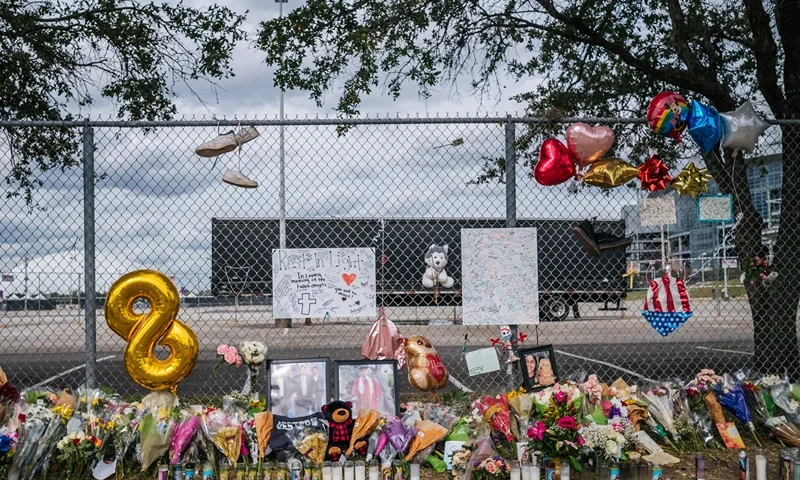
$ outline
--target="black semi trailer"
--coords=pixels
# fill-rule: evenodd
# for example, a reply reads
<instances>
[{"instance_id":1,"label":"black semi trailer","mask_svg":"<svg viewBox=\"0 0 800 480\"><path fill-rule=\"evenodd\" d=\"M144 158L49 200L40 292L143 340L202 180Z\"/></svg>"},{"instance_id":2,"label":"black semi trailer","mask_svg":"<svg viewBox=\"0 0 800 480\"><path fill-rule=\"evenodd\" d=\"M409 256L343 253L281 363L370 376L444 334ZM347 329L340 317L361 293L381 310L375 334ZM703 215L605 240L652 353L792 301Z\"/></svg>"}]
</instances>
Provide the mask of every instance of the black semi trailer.
<instances>
[{"instance_id":1,"label":"black semi trailer","mask_svg":"<svg viewBox=\"0 0 800 480\"><path fill-rule=\"evenodd\" d=\"M384 306L425 306L436 305L453 306L461 304L461 230L465 228L504 228L504 219L287 219L287 248L341 248L370 247L375 249L378 299ZM572 305L576 303L593 302L616 305L626 296L624 275L626 264L624 251L617 251L598 257L591 257L577 241L571 229L579 222L572 220L517 220L517 228L537 228L540 314L541 320L562 320L566 318ZM279 219L242 219L214 218L212 222L212 293L216 296L249 295L271 297L272 250L279 247ZM456 279L452 289L440 291L435 300L433 292L422 287L421 280L424 269L424 255L430 244L449 245L448 274ZM624 235L624 221L598 221L594 229Z\"/></svg>"}]
</instances>

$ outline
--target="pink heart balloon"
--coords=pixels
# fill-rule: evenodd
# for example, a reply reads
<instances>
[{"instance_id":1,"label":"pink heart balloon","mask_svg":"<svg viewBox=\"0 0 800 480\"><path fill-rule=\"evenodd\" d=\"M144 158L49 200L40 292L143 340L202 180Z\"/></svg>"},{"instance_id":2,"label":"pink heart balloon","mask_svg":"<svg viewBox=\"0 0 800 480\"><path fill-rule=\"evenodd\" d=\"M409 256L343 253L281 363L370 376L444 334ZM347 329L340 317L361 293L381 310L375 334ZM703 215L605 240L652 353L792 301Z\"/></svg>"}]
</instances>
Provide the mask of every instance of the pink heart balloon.
<instances>
[{"instance_id":1,"label":"pink heart balloon","mask_svg":"<svg viewBox=\"0 0 800 480\"><path fill-rule=\"evenodd\" d=\"M566 146L557 139L549 138L542 143L539 153L539 159L534 170L534 176L537 182L546 186L551 186L563 183L575 175L576 171L575 163Z\"/></svg>"},{"instance_id":2,"label":"pink heart balloon","mask_svg":"<svg viewBox=\"0 0 800 480\"><path fill-rule=\"evenodd\" d=\"M593 127L584 123L578 122L569 126L566 132L567 145L570 152L579 166L583 168L600 159L612 146L615 140L615 136L612 129L606 126L599 126Z\"/></svg>"}]
</instances>

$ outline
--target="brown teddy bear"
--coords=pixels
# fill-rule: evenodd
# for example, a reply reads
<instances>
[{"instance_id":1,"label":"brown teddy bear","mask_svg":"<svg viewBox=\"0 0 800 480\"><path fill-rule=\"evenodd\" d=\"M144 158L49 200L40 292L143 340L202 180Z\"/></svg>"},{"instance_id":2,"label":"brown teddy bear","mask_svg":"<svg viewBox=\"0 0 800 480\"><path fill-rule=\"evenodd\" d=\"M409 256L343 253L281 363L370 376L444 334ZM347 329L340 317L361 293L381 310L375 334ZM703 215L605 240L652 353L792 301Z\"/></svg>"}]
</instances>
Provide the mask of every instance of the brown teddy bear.
<instances>
[{"instance_id":1,"label":"brown teddy bear","mask_svg":"<svg viewBox=\"0 0 800 480\"><path fill-rule=\"evenodd\" d=\"M422 336L416 335L404 340L405 349L409 368L408 378L411 385L415 388L424 391L438 390L444 387L448 381L448 373L438 354L428 339Z\"/></svg>"}]
</instances>

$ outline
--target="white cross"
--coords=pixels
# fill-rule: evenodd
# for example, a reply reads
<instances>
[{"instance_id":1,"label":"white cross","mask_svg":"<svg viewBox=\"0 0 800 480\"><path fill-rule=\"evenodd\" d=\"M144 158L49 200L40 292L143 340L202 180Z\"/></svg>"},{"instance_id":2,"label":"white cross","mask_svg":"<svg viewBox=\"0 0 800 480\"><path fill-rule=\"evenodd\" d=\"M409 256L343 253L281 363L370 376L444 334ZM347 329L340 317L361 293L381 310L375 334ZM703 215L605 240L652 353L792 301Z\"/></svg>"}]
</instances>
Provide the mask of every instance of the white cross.
<instances>
[{"instance_id":1,"label":"white cross","mask_svg":"<svg viewBox=\"0 0 800 480\"><path fill-rule=\"evenodd\" d=\"M315 299L311 298L309 293L303 293L301 297L298 301L301 306L301 315L309 315L311 310L311 306L317 303Z\"/></svg>"}]
</instances>

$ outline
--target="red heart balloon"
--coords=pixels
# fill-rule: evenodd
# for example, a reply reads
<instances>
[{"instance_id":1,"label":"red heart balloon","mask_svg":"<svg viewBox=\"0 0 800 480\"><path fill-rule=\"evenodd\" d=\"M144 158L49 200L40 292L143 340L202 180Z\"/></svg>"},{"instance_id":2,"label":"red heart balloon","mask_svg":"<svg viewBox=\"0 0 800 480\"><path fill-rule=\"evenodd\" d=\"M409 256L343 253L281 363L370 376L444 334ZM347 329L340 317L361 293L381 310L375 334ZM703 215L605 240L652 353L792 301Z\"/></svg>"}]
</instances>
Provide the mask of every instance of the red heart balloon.
<instances>
[{"instance_id":1,"label":"red heart balloon","mask_svg":"<svg viewBox=\"0 0 800 480\"><path fill-rule=\"evenodd\" d=\"M576 171L575 163L569 151L565 145L557 139L549 138L542 143L539 153L539 159L534 171L534 176L537 182L542 185L549 186L557 185L566 181L575 175Z\"/></svg>"}]
</instances>

